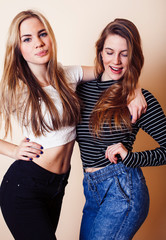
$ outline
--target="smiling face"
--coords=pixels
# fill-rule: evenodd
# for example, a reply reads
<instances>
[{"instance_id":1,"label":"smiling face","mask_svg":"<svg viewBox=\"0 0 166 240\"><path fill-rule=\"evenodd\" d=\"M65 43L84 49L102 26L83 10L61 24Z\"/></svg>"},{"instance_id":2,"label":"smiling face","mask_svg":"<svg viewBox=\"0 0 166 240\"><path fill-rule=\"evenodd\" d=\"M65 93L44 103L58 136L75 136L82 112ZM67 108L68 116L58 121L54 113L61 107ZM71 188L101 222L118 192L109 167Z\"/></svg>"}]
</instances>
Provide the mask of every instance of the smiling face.
<instances>
[{"instance_id":1,"label":"smiling face","mask_svg":"<svg viewBox=\"0 0 166 240\"><path fill-rule=\"evenodd\" d=\"M103 49L101 53L103 63L104 67L104 71L102 77L102 81L113 80L117 80L121 79L126 71L128 66L128 52L127 43L126 39L118 35L113 34L109 34L104 43Z\"/></svg>"},{"instance_id":2,"label":"smiling face","mask_svg":"<svg viewBox=\"0 0 166 240\"><path fill-rule=\"evenodd\" d=\"M52 43L50 38L43 24L37 18L33 17L25 20L21 23L20 28L20 50L23 57L27 62L30 68L31 68L35 65L46 65L50 59L52 54Z\"/></svg>"}]
</instances>

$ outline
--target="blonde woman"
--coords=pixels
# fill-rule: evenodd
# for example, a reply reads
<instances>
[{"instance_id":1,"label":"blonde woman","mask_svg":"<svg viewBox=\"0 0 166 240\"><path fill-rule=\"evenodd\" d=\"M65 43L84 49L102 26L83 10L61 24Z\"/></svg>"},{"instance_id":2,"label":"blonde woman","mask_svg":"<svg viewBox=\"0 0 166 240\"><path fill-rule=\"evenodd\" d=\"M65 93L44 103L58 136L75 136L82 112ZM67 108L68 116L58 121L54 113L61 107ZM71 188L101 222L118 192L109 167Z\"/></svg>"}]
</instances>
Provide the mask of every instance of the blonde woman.
<instances>
[{"instance_id":1,"label":"blonde woman","mask_svg":"<svg viewBox=\"0 0 166 240\"><path fill-rule=\"evenodd\" d=\"M47 240L56 240L55 233L59 218L63 196L68 179L70 170L70 162L76 135L75 126L79 120L79 102L75 90L77 84L82 80L87 80L93 78L93 68L82 68L78 66L68 67L64 67L57 63L57 54L55 38L50 25L44 16L39 12L28 10L19 13L12 21L9 31L9 36L7 42L4 70L1 83L1 115L5 122L5 136L11 129L11 116L14 115L18 121L26 137L19 146L0 140L0 151L1 153L17 159L9 168L3 179L0 192L0 202L3 215L6 222L11 232L16 240ZM133 108L134 117L140 114L140 108L135 112L135 104ZM143 99L143 106L147 107Z\"/></svg>"}]
</instances>

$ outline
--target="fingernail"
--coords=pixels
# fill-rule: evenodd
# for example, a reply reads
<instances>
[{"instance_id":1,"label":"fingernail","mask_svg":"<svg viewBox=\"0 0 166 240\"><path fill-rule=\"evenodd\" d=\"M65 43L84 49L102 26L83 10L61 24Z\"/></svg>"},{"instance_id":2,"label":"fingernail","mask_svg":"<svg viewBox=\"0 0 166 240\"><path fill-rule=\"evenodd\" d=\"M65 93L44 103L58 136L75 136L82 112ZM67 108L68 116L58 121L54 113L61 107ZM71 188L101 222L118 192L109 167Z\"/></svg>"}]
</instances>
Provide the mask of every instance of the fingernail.
<instances>
[{"instance_id":1,"label":"fingernail","mask_svg":"<svg viewBox=\"0 0 166 240\"><path fill-rule=\"evenodd\" d=\"M26 138L26 140L31 140L28 138Z\"/></svg>"},{"instance_id":2,"label":"fingernail","mask_svg":"<svg viewBox=\"0 0 166 240\"><path fill-rule=\"evenodd\" d=\"M43 146L41 146L41 149L43 149Z\"/></svg>"},{"instance_id":3,"label":"fingernail","mask_svg":"<svg viewBox=\"0 0 166 240\"><path fill-rule=\"evenodd\" d=\"M31 161L34 159L30 158L28 159Z\"/></svg>"},{"instance_id":4,"label":"fingernail","mask_svg":"<svg viewBox=\"0 0 166 240\"><path fill-rule=\"evenodd\" d=\"M43 151L41 151L40 154L43 154Z\"/></svg>"},{"instance_id":5,"label":"fingernail","mask_svg":"<svg viewBox=\"0 0 166 240\"><path fill-rule=\"evenodd\" d=\"M38 155L35 157L39 158L41 156Z\"/></svg>"},{"instance_id":6,"label":"fingernail","mask_svg":"<svg viewBox=\"0 0 166 240\"><path fill-rule=\"evenodd\" d=\"M131 121L133 117L131 114Z\"/></svg>"}]
</instances>

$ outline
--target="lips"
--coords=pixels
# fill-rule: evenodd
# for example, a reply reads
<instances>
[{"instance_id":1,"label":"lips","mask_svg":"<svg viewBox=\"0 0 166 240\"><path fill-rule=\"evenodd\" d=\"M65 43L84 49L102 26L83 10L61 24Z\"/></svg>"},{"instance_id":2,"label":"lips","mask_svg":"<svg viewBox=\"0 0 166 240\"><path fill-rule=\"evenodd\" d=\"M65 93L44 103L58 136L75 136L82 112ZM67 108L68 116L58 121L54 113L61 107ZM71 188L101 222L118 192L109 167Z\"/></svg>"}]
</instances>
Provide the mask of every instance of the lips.
<instances>
[{"instance_id":1,"label":"lips","mask_svg":"<svg viewBox=\"0 0 166 240\"><path fill-rule=\"evenodd\" d=\"M43 50L39 52L36 54L36 55L40 57L47 55L48 51L49 50Z\"/></svg>"},{"instance_id":2,"label":"lips","mask_svg":"<svg viewBox=\"0 0 166 240\"><path fill-rule=\"evenodd\" d=\"M121 74L123 69L123 67L119 68L110 66L111 71L115 74Z\"/></svg>"}]
</instances>

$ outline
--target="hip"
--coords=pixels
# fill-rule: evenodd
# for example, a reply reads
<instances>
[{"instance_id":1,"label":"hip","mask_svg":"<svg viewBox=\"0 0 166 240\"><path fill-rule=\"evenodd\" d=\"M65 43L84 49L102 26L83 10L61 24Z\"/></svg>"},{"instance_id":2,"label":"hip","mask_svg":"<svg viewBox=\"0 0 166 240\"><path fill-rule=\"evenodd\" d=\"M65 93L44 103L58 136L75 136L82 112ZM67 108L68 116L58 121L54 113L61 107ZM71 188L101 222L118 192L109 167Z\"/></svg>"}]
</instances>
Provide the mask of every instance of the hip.
<instances>
[{"instance_id":1,"label":"hip","mask_svg":"<svg viewBox=\"0 0 166 240\"><path fill-rule=\"evenodd\" d=\"M144 198L145 194L147 197L147 201L149 196L148 191L146 184L145 178L141 169L142 168L132 168L124 166L121 162L117 164L114 164L101 169L94 172L84 172L84 178L83 182L84 188L84 192L86 199L92 198L92 201L96 202L100 205L104 201L111 201L120 200L128 202L132 201L136 201L136 199Z\"/></svg>"}]
</instances>

